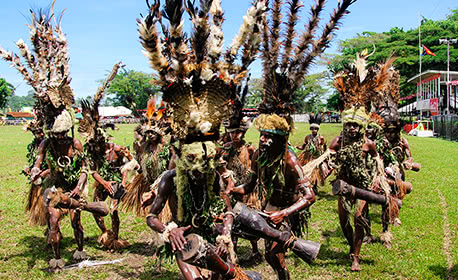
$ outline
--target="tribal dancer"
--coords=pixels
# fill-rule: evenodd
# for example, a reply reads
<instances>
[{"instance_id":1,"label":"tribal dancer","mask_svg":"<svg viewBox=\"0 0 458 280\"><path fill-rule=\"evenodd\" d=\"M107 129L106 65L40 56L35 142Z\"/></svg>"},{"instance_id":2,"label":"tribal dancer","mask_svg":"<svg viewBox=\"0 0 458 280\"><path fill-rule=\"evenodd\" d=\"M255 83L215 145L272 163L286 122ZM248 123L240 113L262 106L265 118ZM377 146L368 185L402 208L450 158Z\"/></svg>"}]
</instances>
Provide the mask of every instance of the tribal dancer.
<instances>
[{"instance_id":1,"label":"tribal dancer","mask_svg":"<svg viewBox=\"0 0 458 280\"><path fill-rule=\"evenodd\" d=\"M164 173L160 180L157 194L146 220L149 227L160 233L168 248L175 252L178 266L185 279L207 279L220 274L226 279L259 279L260 275L252 272L245 272L233 265L235 257L232 247L231 228L234 215L228 197L222 195L224 188L218 179L216 152L216 142L219 137L219 128L222 120L229 117L232 103L231 99L238 89L238 84L246 75L247 69L257 52L259 44L260 23L266 8L264 1L255 1L254 5L249 9L240 32L227 52L224 60L220 59L222 54L223 35L221 28L223 16L219 0L208 2L202 1L200 7L196 7L188 1L185 8L191 18L194 31L188 42L183 31L183 0L166 1L163 14L159 10L159 2L155 2L150 8L149 14L139 22L140 39L152 66L159 74L158 84L162 86L163 98L171 108L172 131L175 141L174 145L176 153L175 168ZM173 221L167 224L162 223L158 217L167 201L170 205ZM242 65L235 65L235 58L241 46L244 47ZM158 22L162 25L165 41L155 27ZM169 22L168 31L162 23L162 14Z\"/></svg>"},{"instance_id":2,"label":"tribal dancer","mask_svg":"<svg viewBox=\"0 0 458 280\"><path fill-rule=\"evenodd\" d=\"M94 185L94 193L93 200L96 202L102 202L106 200L108 196L111 198L110 212L112 223L112 229L108 230L105 225L103 216L93 212L94 218L102 233L98 240L100 244L109 249L122 249L127 247L130 243L119 239L119 232L120 220L118 212L118 208L121 197L125 194L125 190L128 168L134 169L138 165L126 148L109 142L108 136L99 123L100 118L98 110L100 101L103 99L105 91L115 77L122 63L117 63L110 74L94 96L92 104L85 100L82 103L82 112L83 118L79 124L78 130L81 136L85 138L85 142L84 148L92 175L95 180Z\"/></svg>"},{"instance_id":3,"label":"tribal dancer","mask_svg":"<svg viewBox=\"0 0 458 280\"><path fill-rule=\"evenodd\" d=\"M312 133L308 135L304 138L304 142L301 146L297 146L296 148L304 151L298 157L299 160L302 166L306 165L309 162L317 158L322 155L327 148L326 143L324 137L317 133L320 128L320 124L313 122L310 125L310 129Z\"/></svg>"},{"instance_id":4,"label":"tribal dancer","mask_svg":"<svg viewBox=\"0 0 458 280\"><path fill-rule=\"evenodd\" d=\"M168 128L167 124L164 120L166 116L164 103L161 104L162 109L156 111L156 99L151 97L147 104L146 120L136 130L138 135L142 137L137 137L136 150L136 158L140 166L139 172L127 187L128 192L123 199L123 204L122 208L128 211L132 211L139 216L145 216L147 211L147 207L151 205L156 195L159 179L162 173L169 169L173 169L173 161L174 155L171 146L164 141L165 132ZM161 213L164 222L170 218L170 212L167 204L166 210Z\"/></svg>"},{"instance_id":5,"label":"tribal dancer","mask_svg":"<svg viewBox=\"0 0 458 280\"><path fill-rule=\"evenodd\" d=\"M360 271L360 259L359 255L365 231L369 226L367 217L368 213L368 203L376 203L384 205L391 223L397 215L400 202L390 195L391 191L386 179L382 161L377 152L376 143L369 139L364 137L364 131L370 118L366 112L371 108L371 99L375 93L383 93L387 86L389 77L388 72L394 59L390 58L380 68L372 67L366 69L367 50L362 53L357 55L357 59L351 66L336 74L334 82L336 87L340 94L340 99L343 103L345 109L342 114L344 127L341 135L335 138L330 145L330 150L335 153L334 163L337 167L336 179L333 183L333 193L339 196L338 207L340 223L344 234L350 246L350 256L352 260L351 271ZM350 221L351 207L355 207L354 219L355 227L354 233Z\"/></svg>"},{"instance_id":6,"label":"tribal dancer","mask_svg":"<svg viewBox=\"0 0 458 280\"><path fill-rule=\"evenodd\" d=\"M51 270L60 269L65 265L60 253L60 241L62 237L60 230L60 220L65 211L69 211L73 229L78 248L72 257L77 260L88 258L83 249L84 235L80 220L81 209L106 215L108 211L105 206L97 203L87 203L87 180L88 174L87 165L83 155L83 147L80 141L75 138L67 136L68 131L73 130L72 106L74 102L73 92L70 86L69 65L67 42L59 22L55 28L52 24L52 18L57 18L53 13L53 5L51 11L47 13L41 9L38 13L31 11L30 40L33 44L33 51L32 53L22 39L16 43L26 63L24 67L19 57L0 48L0 56L11 63L23 75L25 80L33 88L36 101L35 110L40 118L48 137L40 144L34 166L31 170L31 181L35 182L43 175L42 165L45 161L51 173L43 179L42 186L46 189L43 194L45 206L48 212L48 241L52 246L54 253L54 257L49 263Z\"/></svg>"},{"instance_id":7,"label":"tribal dancer","mask_svg":"<svg viewBox=\"0 0 458 280\"><path fill-rule=\"evenodd\" d=\"M325 152L327 148L326 143L324 137L319 134L318 133L321 125L315 122L310 122L310 129L312 133L305 137L304 142L301 146L297 146L296 148L304 151L298 155L298 159L301 165L304 166L311 161L320 157ZM311 175L310 182L312 184L314 192L318 193L318 185L323 185L325 180L321 180L321 176L315 172Z\"/></svg>"},{"instance_id":8,"label":"tribal dancer","mask_svg":"<svg viewBox=\"0 0 458 280\"><path fill-rule=\"evenodd\" d=\"M387 180L391 187L391 191L393 195L402 200L406 195L412 191L412 184L405 180L405 169L412 169L417 171L421 168L419 164L413 163L408 143L406 139L401 137L402 122L398 111L399 95L399 86L400 76L398 71L391 67L387 72L390 76L388 86L384 93L377 96L374 101L379 117L379 122L380 128L378 129L381 139L377 143L377 149L383 159ZM387 248L391 248L392 233L388 231L389 222L389 218L384 215L387 211L382 211L382 219L383 231L381 237L384 244ZM398 217L395 224L401 224ZM407 160L404 159L407 155Z\"/></svg>"},{"instance_id":9,"label":"tribal dancer","mask_svg":"<svg viewBox=\"0 0 458 280\"><path fill-rule=\"evenodd\" d=\"M271 26L265 25L263 32L263 41L264 47L262 56L264 67L264 99L257 109L261 114L255 121L255 126L260 132L259 148L252 160L251 177L249 182L233 189L232 193L246 194L253 191L257 184L261 195L265 191L267 196L263 200L263 208L269 215L267 219L279 228L285 219L295 234L301 235L306 224L308 209L315 201L315 195L307 178L303 176L302 168L295 155L288 147L288 138L293 129L293 121L290 115L294 110L293 99L296 89L301 86L305 75L310 65L327 47L342 17L348 13L347 9L355 0L340 1L329 22L319 38L314 38L319 21L319 15L322 10L325 1L318 1L311 9L312 16L308 25L309 29L299 38L298 45L293 53L294 36L300 33L294 30L298 19L298 13L302 6L298 1L289 1L289 15L285 32L281 32L282 15L281 8L282 1L273 1ZM286 267L285 254L286 248L280 243L270 240L266 240L266 259L275 271L279 279L290 279L289 272ZM315 258L319 250L319 243L315 249L310 261ZM286 34L285 40L280 40L281 34ZM280 57L280 49L283 45L283 53ZM290 241L294 243L294 234Z\"/></svg>"},{"instance_id":10,"label":"tribal dancer","mask_svg":"<svg viewBox=\"0 0 458 280\"><path fill-rule=\"evenodd\" d=\"M233 113L230 119L226 121L225 125L226 133L229 136L227 140L223 139L222 151L223 151L222 159L223 163L227 163L225 172L220 172L221 176L228 180L230 179L232 184L245 184L248 180L251 167L251 159L255 151L255 147L252 145L245 142L244 138L250 124L248 119L244 117L242 111L245 103L245 99L248 92L248 79L241 95L236 97L233 101L232 111ZM261 210L261 200L259 200L257 191L254 192L240 199L249 206L258 210ZM252 248L252 252L249 258L251 261L258 262L262 261L262 256L258 248L257 240L250 240ZM237 236L233 235L232 237L234 242L234 251L237 247Z\"/></svg>"}]
</instances>

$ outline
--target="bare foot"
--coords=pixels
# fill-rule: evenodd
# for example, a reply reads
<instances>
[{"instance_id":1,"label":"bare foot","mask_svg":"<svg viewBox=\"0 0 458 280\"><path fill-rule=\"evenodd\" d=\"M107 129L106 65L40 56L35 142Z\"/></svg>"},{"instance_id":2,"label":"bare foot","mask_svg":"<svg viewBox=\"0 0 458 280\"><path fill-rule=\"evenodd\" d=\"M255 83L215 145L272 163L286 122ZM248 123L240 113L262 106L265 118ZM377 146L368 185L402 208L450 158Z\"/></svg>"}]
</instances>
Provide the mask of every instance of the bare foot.
<instances>
[{"instance_id":1,"label":"bare foot","mask_svg":"<svg viewBox=\"0 0 458 280\"><path fill-rule=\"evenodd\" d=\"M55 272L62 270L65 264L64 260L60 259L54 259L54 258L49 261L49 267L50 271Z\"/></svg>"},{"instance_id":2,"label":"bare foot","mask_svg":"<svg viewBox=\"0 0 458 280\"><path fill-rule=\"evenodd\" d=\"M73 255L73 257L72 255L73 260L78 261L80 261L88 259L88 256L86 252L84 251L82 251L76 250Z\"/></svg>"},{"instance_id":3,"label":"bare foot","mask_svg":"<svg viewBox=\"0 0 458 280\"><path fill-rule=\"evenodd\" d=\"M353 260L351 268L351 271L358 272L361 270L359 261L359 257L355 256L353 256Z\"/></svg>"}]
</instances>

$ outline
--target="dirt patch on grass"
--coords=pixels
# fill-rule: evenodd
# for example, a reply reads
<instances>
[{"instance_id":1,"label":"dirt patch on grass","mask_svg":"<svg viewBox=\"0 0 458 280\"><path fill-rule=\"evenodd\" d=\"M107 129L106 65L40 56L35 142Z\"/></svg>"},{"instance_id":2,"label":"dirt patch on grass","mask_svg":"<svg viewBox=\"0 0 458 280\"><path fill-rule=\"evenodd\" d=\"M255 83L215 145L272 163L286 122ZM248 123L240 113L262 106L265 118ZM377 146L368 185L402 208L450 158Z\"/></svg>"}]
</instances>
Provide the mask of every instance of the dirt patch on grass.
<instances>
[{"instance_id":1,"label":"dirt patch on grass","mask_svg":"<svg viewBox=\"0 0 458 280\"><path fill-rule=\"evenodd\" d=\"M443 247L443 251L446 257L447 261L447 279L453 279L453 278L450 273L453 266L453 261L452 256L450 251L451 245L451 241L450 237L451 235L448 217L447 212L447 204L445 198L439 188L437 188L438 193L441 200L441 206L443 213L443 228L444 236Z\"/></svg>"}]
</instances>

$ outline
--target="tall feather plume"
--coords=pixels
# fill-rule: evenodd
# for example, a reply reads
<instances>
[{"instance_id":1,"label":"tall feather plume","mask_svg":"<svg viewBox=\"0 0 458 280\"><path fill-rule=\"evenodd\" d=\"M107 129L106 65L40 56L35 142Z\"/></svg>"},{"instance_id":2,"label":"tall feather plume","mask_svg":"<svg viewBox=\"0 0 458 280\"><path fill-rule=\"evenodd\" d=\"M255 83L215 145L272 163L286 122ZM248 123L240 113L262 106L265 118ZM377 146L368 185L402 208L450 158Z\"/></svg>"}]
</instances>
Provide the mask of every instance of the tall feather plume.
<instances>
[{"instance_id":1,"label":"tall feather plume","mask_svg":"<svg viewBox=\"0 0 458 280\"><path fill-rule=\"evenodd\" d=\"M0 57L7 61L20 72L24 79L34 89L34 96L37 100L35 108L37 116L44 125L49 128L53 125L55 117L60 114L62 110L66 109L71 112L71 108L74 103L74 98L73 91L70 86L71 79L69 67L68 44L60 25L62 13L58 22L54 19L55 25L52 24L52 18L55 18L53 10L54 1L49 9L40 9L37 11L30 10L31 18L29 26L30 32L30 40L34 48L29 48L22 39L18 40L16 44L20 52L20 56L5 50L0 47ZM21 56L25 60L25 65L21 61Z\"/></svg>"},{"instance_id":2,"label":"tall feather plume","mask_svg":"<svg viewBox=\"0 0 458 280\"><path fill-rule=\"evenodd\" d=\"M166 73L169 63L166 57L162 53L163 44L162 44L159 33L156 27L156 23L160 18L159 1L155 1L153 5L150 7L149 14L145 18L141 19L137 19L138 30L140 37L140 41L142 45L143 49L142 51L145 56L148 57L150 63L153 69L160 73Z\"/></svg>"},{"instance_id":3,"label":"tall feather plume","mask_svg":"<svg viewBox=\"0 0 458 280\"><path fill-rule=\"evenodd\" d=\"M263 16L262 35L262 45L263 49L262 52L262 56L263 72L266 73L270 72L272 68L272 66L270 54L270 48L271 50L270 42L269 21L267 15ZM267 0L267 6L269 2Z\"/></svg>"},{"instance_id":4,"label":"tall feather plume","mask_svg":"<svg viewBox=\"0 0 458 280\"><path fill-rule=\"evenodd\" d=\"M210 7L208 6L211 4L211 0L200 0L200 10L196 7L194 7L190 0L186 2L188 2L186 9L191 18L193 25L193 33L191 39L191 45L195 58L195 63L199 64L203 61L207 54L207 48L206 43L208 38L210 34L209 20L209 16L208 12Z\"/></svg>"},{"instance_id":5,"label":"tall feather plume","mask_svg":"<svg viewBox=\"0 0 458 280\"><path fill-rule=\"evenodd\" d=\"M271 50L270 51L270 57L272 60L272 68L276 68L278 64L278 56L280 49L280 33L282 17L281 8L282 4L282 0L274 0L274 2L272 12L272 23L270 39Z\"/></svg>"},{"instance_id":6,"label":"tall feather plume","mask_svg":"<svg viewBox=\"0 0 458 280\"><path fill-rule=\"evenodd\" d=\"M374 90L372 98L373 106L377 111L381 107L386 107L393 108L393 111L397 111L398 104L399 100L399 88L400 78L399 71L394 69L393 64L396 59L396 57L389 56L385 62L377 65L376 71L376 75L374 85Z\"/></svg>"},{"instance_id":7,"label":"tall feather plume","mask_svg":"<svg viewBox=\"0 0 458 280\"><path fill-rule=\"evenodd\" d=\"M354 62L349 65L343 70L335 75L334 82L335 87L339 92L341 104L340 109L347 109L351 107L359 107L363 106L367 112L371 112L371 103L374 99L375 87L377 75L377 70L373 67L367 67L367 62L366 60L369 56L367 50L365 50L361 53L357 53Z\"/></svg>"},{"instance_id":8,"label":"tall feather plume","mask_svg":"<svg viewBox=\"0 0 458 280\"><path fill-rule=\"evenodd\" d=\"M216 63L219 59L221 54L224 41L224 34L222 30L222 24L224 20L224 15L223 11L221 7L221 0L213 0L209 13L212 15L212 20L210 26L210 33L207 45L209 59L209 63L212 64Z\"/></svg>"},{"instance_id":9,"label":"tall feather plume","mask_svg":"<svg viewBox=\"0 0 458 280\"><path fill-rule=\"evenodd\" d=\"M289 17L287 25L287 33L286 37L283 41L284 47L284 51L281 65L280 72L285 72L288 66L290 60L290 56L292 48L296 33L294 28L298 20L298 15L297 15L299 11L302 6L299 4L299 0L288 0L289 12Z\"/></svg>"},{"instance_id":10,"label":"tall feather plume","mask_svg":"<svg viewBox=\"0 0 458 280\"><path fill-rule=\"evenodd\" d=\"M148 120L149 122L153 117L155 111L156 99L156 98L152 96L150 96L150 98L147 103L147 106L146 117Z\"/></svg>"},{"instance_id":11,"label":"tall feather plume","mask_svg":"<svg viewBox=\"0 0 458 280\"><path fill-rule=\"evenodd\" d=\"M337 29L340 22L345 15L349 13L348 8L353 3L357 0L342 0L334 10L331 16L330 20L325 27L320 38L313 43L313 47L311 51L304 59L301 63L301 66L294 76L294 80L296 85L295 90L298 86L303 80L305 75L308 68L319 55L321 55L328 46L333 37L333 34Z\"/></svg>"},{"instance_id":12,"label":"tall feather plume","mask_svg":"<svg viewBox=\"0 0 458 280\"><path fill-rule=\"evenodd\" d=\"M187 40L183 33L184 21L182 20L182 16L184 11L183 0L166 0L164 9L162 13L166 19L168 19L170 25L169 30L170 38L169 38L171 46L171 67L177 75L181 77L185 75L185 65L189 63L188 59L190 51L187 45Z\"/></svg>"},{"instance_id":13,"label":"tall feather plume","mask_svg":"<svg viewBox=\"0 0 458 280\"><path fill-rule=\"evenodd\" d=\"M380 65L380 69L377 74L375 84L375 90L378 92L386 91L384 90L389 87L390 83L390 79L393 73L392 65L397 58L397 57L390 56L385 62L384 64Z\"/></svg>"},{"instance_id":14,"label":"tall feather plume","mask_svg":"<svg viewBox=\"0 0 458 280\"><path fill-rule=\"evenodd\" d=\"M117 62L113 67L111 71L102 84L98 89L94 97L93 101L94 107L98 107L105 94L106 91L109 87L112 81L113 81L117 74L120 68L124 66L121 62Z\"/></svg>"},{"instance_id":15,"label":"tall feather plume","mask_svg":"<svg viewBox=\"0 0 458 280\"><path fill-rule=\"evenodd\" d=\"M226 60L229 65L234 65L233 61L235 58L234 53L236 53L236 48L234 48L234 42L237 38L242 40L243 46L242 58L241 59L242 62L240 70L242 72L248 69L249 65L255 60L261 44L261 28L264 22L264 14L267 9L266 1L257 1L256 5L250 8L247 13L244 17L244 21L240 30L239 34L244 33L243 35L239 35L235 37L232 45L228 52L232 55L230 57L226 56Z\"/></svg>"},{"instance_id":16,"label":"tall feather plume","mask_svg":"<svg viewBox=\"0 0 458 280\"><path fill-rule=\"evenodd\" d=\"M233 39L229 48L226 53L225 58L228 63L232 63L235 59L240 47L246 44L253 45L257 48L259 46L259 42L257 36L261 29L259 28L263 22L262 18L264 13L267 9L267 4L266 0L259 0L255 1L253 6L249 8L246 14L243 18L243 22L241 26L237 35Z\"/></svg>"},{"instance_id":17,"label":"tall feather plume","mask_svg":"<svg viewBox=\"0 0 458 280\"><path fill-rule=\"evenodd\" d=\"M82 100L81 104L82 110L82 114L83 118L79 121L78 132L85 138L87 143L91 139L95 139L98 141L108 141L103 137L97 137L100 136L104 136L100 132L99 122L100 118L98 109L101 101L103 99L105 92L109 87L112 82L116 76L119 69L124 66L119 62L113 66L112 70L97 90L96 94L94 96L92 103L87 100Z\"/></svg>"},{"instance_id":18,"label":"tall feather plume","mask_svg":"<svg viewBox=\"0 0 458 280\"><path fill-rule=\"evenodd\" d=\"M319 16L323 10L326 0L318 0L315 6L312 6L310 12L311 16L307 25L306 24L306 29L302 34L298 44L295 50L295 58L291 63L288 69L288 72L291 73L295 72L299 66L305 55L305 51L309 50L309 46L313 43L314 35L317 29L320 20Z\"/></svg>"},{"instance_id":19,"label":"tall feather plume","mask_svg":"<svg viewBox=\"0 0 458 280\"><path fill-rule=\"evenodd\" d=\"M291 0L288 1L289 9L287 9L288 19L286 26L286 32L280 35L280 25L282 16L280 6L282 0L275 0L273 4L270 22L271 26L269 31L266 27L263 32L264 50L263 48L264 96L263 101L259 104L258 109L262 114L277 114L288 119L290 114L294 111L294 106L293 101L296 90L302 84L306 71L315 58L323 53L332 38L332 34L336 29L342 18L347 13L347 8L357 0L346 0L338 1L338 5L319 38L315 40L315 34L319 26L320 15L324 8L325 0L315 0L315 4L311 9L311 15L305 27L305 31L299 37L298 44L294 49L294 55L291 55L297 32L294 28L298 21L298 14L302 6L299 1ZM278 60L279 54L282 50L282 59L280 65ZM279 39L281 35L283 35L282 46Z\"/></svg>"},{"instance_id":20,"label":"tall feather plume","mask_svg":"<svg viewBox=\"0 0 458 280\"><path fill-rule=\"evenodd\" d=\"M0 57L11 64L11 66L17 69L20 74L24 77L24 79L27 83L28 84L33 87L36 92L39 88L38 85L32 77L25 66L21 63L20 58L20 57L13 53L7 51L0 46Z\"/></svg>"},{"instance_id":21,"label":"tall feather plume","mask_svg":"<svg viewBox=\"0 0 458 280\"><path fill-rule=\"evenodd\" d=\"M248 93L248 89L250 78L250 76L248 76L245 82L245 86L241 90L242 86L238 86L241 88L233 93L235 94L231 99L233 104L232 107L232 114L229 119L229 124L227 128L240 128L242 124L243 114L243 109L245 105L246 99L246 97Z\"/></svg>"}]
</instances>

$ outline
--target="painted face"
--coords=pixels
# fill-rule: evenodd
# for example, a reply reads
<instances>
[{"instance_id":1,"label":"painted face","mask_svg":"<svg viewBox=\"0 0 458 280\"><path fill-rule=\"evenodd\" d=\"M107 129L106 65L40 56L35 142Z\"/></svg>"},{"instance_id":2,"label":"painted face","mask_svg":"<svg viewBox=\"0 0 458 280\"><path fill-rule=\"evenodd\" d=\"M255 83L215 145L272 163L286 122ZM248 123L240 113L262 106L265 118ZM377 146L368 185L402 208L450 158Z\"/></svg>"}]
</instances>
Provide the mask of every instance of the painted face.
<instances>
[{"instance_id":1,"label":"painted face","mask_svg":"<svg viewBox=\"0 0 458 280\"><path fill-rule=\"evenodd\" d=\"M365 130L366 137L370 139L371 140L376 140L376 128L372 126L368 126Z\"/></svg>"},{"instance_id":2,"label":"painted face","mask_svg":"<svg viewBox=\"0 0 458 280\"><path fill-rule=\"evenodd\" d=\"M35 138L39 141L43 140L44 138L44 133L42 129L37 129L37 130L33 132Z\"/></svg>"},{"instance_id":3,"label":"painted face","mask_svg":"<svg viewBox=\"0 0 458 280\"><path fill-rule=\"evenodd\" d=\"M63 131L65 132L55 132L51 134L51 138L58 143L61 144L65 143L66 138L68 131Z\"/></svg>"},{"instance_id":4,"label":"painted face","mask_svg":"<svg viewBox=\"0 0 458 280\"><path fill-rule=\"evenodd\" d=\"M399 136L399 132L394 128L388 128L384 130L384 132L385 136L389 142L392 142L397 140Z\"/></svg>"},{"instance_id":5,"label":"painted face","mask_svg":"<svg viewBox=\"0 0 458 280\"><path fill-rule=\"evenodd\" d=\"M358 123L352 122L346 122L344 125L344 132L346 135L347 136L351 138L357 138L359 134L361 127Z\"/></svg>"},{"instance_id":6,"label":"painted face","mask_svg":"<svg viewBox=\"0 0 458 280\"><path fill-rule=\"evenodd\" d=\"M273 139L272 134L263 132L261 132L259 146L259 150L262 152L267 152L272 145L273 143Z\"/></svg>"},{"instance_id":7,"label":"painted face","mask_svg":"<svg viewBox=\"0 0 458 280\"><path fill-rule=\"evenodd\" d=\"M267 152L269 153L283 151L283 146L284 140L283 142L284 137L279 135L266 132L261 132L260 138L259 147L260 152Z\"/></svg>"},{"instance_id":8,"label":"painted face","mask_svg":"<svg viewBox=\"0 0 458 280\"><path fill-rule=\"evenodd\" d=\"M157 142L159 138L159 135L155 132L151 130L149 130L145 132L146 137L148 141Z\"/></svg>"},{"instance_id":9,"label":"painted face","mask_svg":"<svg viewBox=\"0 0 458 280\"><path fill-rule=\"evenodd\" d=\"M313 136L316 136L318 132L319 129L316 127L311 127L310 129L312 133Z\"/></svg>"},{"instance_id":10,"label":"painted face","mask_svg":"<svg viewBox=\"0 0 458 280\"><path fill-rule=\"evenodd\" d=\"M245 132L241 130L236 130L231 132L230 131L230 136L233 143L237 144L241 142L244 136Z\"/></svg>"},{"instance_id":11,"label":"painted face","mask_svg":"<svg viewBox=\"0 0 458 280\"><path fill-rule=\"evenodd\" d=\"M197 142L189 144L182 145L182 152L180 160L182 163L182 167L185 169L189 179L195 183L202 182L207 179L205 175L215 171L216 165L215 159L216 151L216 145L212 142L208 141L206 142Z\"/></svg>"}]
</instances>

